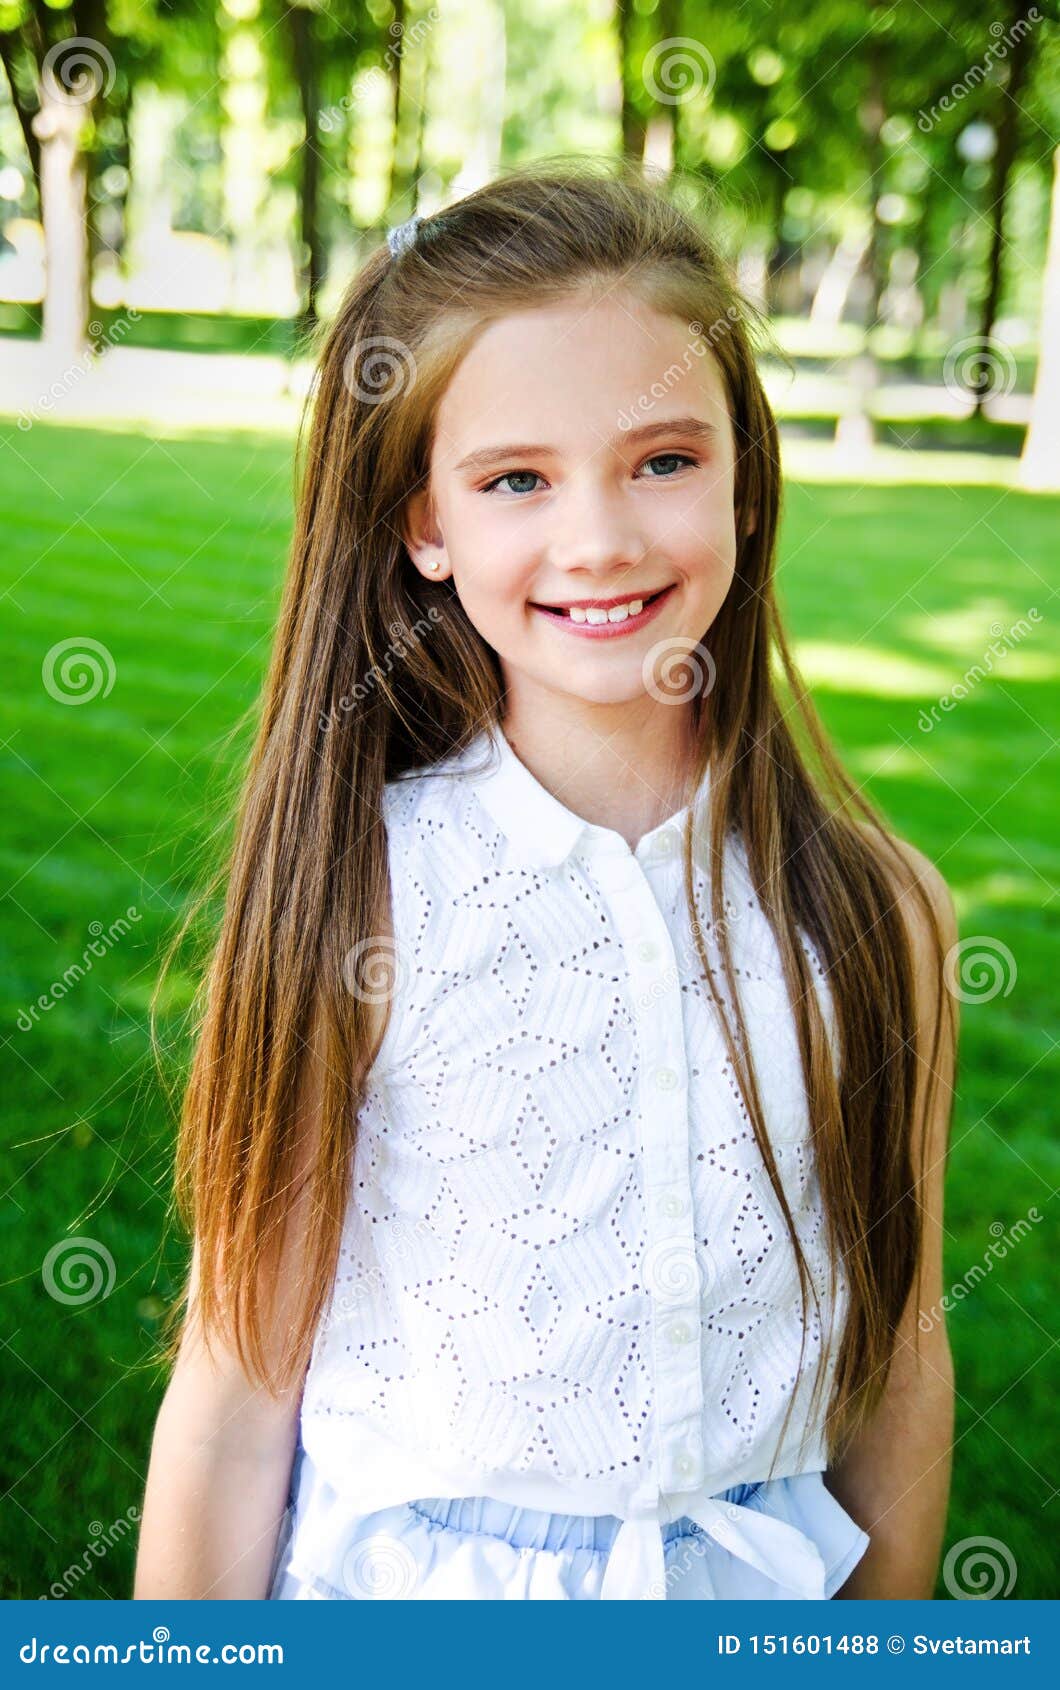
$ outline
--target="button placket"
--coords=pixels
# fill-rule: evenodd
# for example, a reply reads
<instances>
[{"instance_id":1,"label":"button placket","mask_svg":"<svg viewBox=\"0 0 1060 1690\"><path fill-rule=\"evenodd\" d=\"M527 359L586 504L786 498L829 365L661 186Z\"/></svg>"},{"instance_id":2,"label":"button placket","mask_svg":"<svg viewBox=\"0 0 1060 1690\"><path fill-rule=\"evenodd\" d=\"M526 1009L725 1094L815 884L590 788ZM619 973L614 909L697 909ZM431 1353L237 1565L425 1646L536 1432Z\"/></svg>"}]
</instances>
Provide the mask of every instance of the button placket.
<instances>
[{"instance_id":1,"label":"button placket","mask_svg":"<svg viewBox=\"0 0 1060 1690\"><path fill-rule=\"evenodd\" d=\"M668 1491L694 1488L703 1473L700 1275L695 1248L689 1154L688 1080L680 981L672 936L643 866L620 838L614 848L594 853L594 868L605 891L629 967L640 1062L638 1086L638 1128L644 1175L647 1247L642 1267L652 1312L654 1386L661 1483Z\"/></svg>"}]
</instances>

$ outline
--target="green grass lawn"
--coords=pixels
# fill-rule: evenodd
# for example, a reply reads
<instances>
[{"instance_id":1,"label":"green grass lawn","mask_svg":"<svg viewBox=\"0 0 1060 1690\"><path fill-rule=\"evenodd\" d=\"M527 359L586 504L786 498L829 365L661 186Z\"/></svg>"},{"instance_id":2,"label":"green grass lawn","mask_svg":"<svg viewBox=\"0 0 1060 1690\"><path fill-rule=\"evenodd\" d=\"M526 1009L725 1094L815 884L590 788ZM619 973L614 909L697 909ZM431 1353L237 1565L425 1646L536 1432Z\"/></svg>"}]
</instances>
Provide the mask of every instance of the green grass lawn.
<instances>
[{"instance_id":1,"label":"green grass lawn","mask_svg":"<svg viewBox=\"0 0 1060 1690\"><path fill-rule=\"evenodd\" d=\"M178 1284L179 1249L163 1240L173 1123L148 1047L147 1009L159 953L203 868L236 748L225 737L259 690L284 560L290 508L290 445L255 434L171 439L38 424L26 432L0 423L0 504L6 596L2 638L10 719L4 730L3 976L7 1125L1 1211L7 1268L0 1564L3 1596L127 1597L135 1552L127 1512L140 1506L160 1382L145 1365L160 1314ZM994 487L793 485L787 499L779 589L820 708L841 751L900 831L940 865L956 897L962 932L1008 948L1017 970L1011 991L964 1007L947 1215L946 1284L955 1286L1031 1208L1045 1218L957 1304L949 1320L959 1393L953 1498L946 1541L999 1538L1014 1558L1014 1598L1057 1595L1050 1429L1055 1415L1055 1273L1047 1278L1046 1235L1060 1160L1051 1114L1058 969L1046 940L1060 869L1055 832L1058 639L1054 581L1057 502ZM60 641L97 641L113 661L112 684L85 705L57 701L42 680L42 667ZM50 1249L66 1237L84 1237L112 1288L85 1301L74 1270L51 1295L41 1268ZM1041 617L928 733L918 723L942 693L984 660L991 640L1036 608ZM103 933L90 970L24 1026L31 1007ZM109 935L130 907L129 932Z\"/></svg>"}]
</instances>

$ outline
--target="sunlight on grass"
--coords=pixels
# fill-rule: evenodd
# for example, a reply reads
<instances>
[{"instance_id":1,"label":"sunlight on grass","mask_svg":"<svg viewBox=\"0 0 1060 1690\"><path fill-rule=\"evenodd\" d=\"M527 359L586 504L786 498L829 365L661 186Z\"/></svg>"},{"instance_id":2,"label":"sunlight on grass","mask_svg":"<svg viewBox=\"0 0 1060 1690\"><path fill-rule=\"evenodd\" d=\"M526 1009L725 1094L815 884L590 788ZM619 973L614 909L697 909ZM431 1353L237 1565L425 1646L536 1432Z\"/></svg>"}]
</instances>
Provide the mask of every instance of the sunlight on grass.
<instances>
[{"instance_id":1,"label":"sunlight on grass","mask_svg":"<svg viewBox=\"0 0 1060 1690\"><path fill-rule=\"evenodd\" d=\"M781 432L781 454L784 473L805 482L839 482L869 485L900 483L914 485L992 485L1019 489L1019 459L986 453L917 450L876 445L866 453L848 459L829 441L787 437Z\"/></svg>"},{"instance_id":2,"label":"sunlight on grass","mask_svg":"<svg viewBox=\"0 0 1060 1690\"><path fill-rule=\"evenodd\" d=\"M923 779L929 771L921 752L896 741L845 752L844 762L849 772L861 783L881 785L890 779Z\"/></svg>"},{"instance_id":3,"label":"sunlight on grass","mask_svg":"<svg viewBox=\"0 0 1060 1690\"><path fill-rule=\"evenodd\" d=\"M843 645L834 642L809 640L797 642L795 654L798 666L809 685L839 692L856 692L877 697L920 699L936 697L951 686L954 676L944 669L880 647L858 643Z\"/></svg>"}]
</instances>

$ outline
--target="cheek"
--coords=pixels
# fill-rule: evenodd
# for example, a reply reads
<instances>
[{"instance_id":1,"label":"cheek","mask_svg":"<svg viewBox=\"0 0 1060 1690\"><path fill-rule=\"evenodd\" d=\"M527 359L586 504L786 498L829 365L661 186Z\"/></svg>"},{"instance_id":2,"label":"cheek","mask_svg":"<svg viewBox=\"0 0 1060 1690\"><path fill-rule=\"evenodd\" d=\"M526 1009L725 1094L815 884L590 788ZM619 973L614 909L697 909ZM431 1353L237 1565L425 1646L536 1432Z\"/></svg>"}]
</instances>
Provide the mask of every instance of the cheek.
<instances>
[{"instance_id":1,"label":"cheek","mask_svg":"<svg viewBox=\"0 0 1060 1690\"><path fill-rule=\"evenodd\" d=\"M735 566L737 548L734 511L722 501L700 504L690 511L672 536L671 552L688 570L691 576L712 580L721 575L730 573Z\"/></svg>"},{"instance_id":2,"label":"cheek","mask_svg":"<svg viewBox=\"0 0 1060 1690\"><path fill-rule=\"evenodd\" d=\"M484 531L477 536L476 543L467 547L457 577L461 598L467 608L476 618L496 623L499 619L517 615L526 608L525 601L531 596L532 578L506 558L504 540Z\"/></svg>"},{"instance_id":3,"label":"cheek","mask_svg":"<svg viewBox=\"0 0 1060 1690\"><path fill-rule=\"evenodd\" d=\"M732 464L712 464L703 475L687 482L684 497L660 506L659 519L666 532L666 538L674 552L686 556L699 551L726 554L735 544L735 503Z\"/></svg>"}]
</instances>

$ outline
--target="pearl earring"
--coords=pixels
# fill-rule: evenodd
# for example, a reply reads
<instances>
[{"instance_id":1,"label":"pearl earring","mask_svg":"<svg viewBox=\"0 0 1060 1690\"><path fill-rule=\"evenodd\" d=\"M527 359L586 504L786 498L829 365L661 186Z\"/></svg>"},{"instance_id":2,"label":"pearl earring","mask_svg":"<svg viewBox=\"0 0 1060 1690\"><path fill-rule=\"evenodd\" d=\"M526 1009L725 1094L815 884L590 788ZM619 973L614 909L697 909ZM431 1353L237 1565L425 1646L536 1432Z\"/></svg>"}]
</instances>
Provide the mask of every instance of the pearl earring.
<instances>
[{"instance_id":1,"label":"pearl earring","mask_svg":"<svg viewBox=\"0 0 1060 1690\"><path fill-rule=\"evenodd\" d=\"M431 571L437 571L440 567L440 560L433 560L428 566Z\"/></svg>"}]
</instances>

